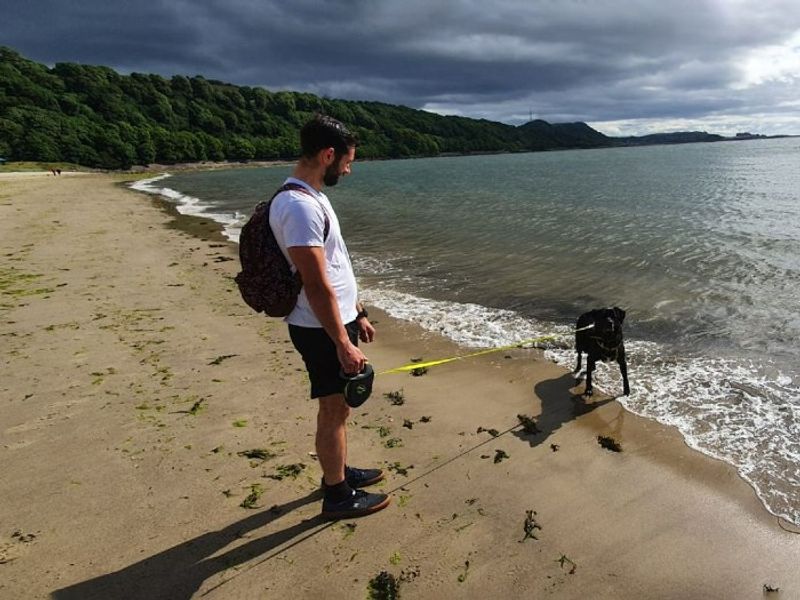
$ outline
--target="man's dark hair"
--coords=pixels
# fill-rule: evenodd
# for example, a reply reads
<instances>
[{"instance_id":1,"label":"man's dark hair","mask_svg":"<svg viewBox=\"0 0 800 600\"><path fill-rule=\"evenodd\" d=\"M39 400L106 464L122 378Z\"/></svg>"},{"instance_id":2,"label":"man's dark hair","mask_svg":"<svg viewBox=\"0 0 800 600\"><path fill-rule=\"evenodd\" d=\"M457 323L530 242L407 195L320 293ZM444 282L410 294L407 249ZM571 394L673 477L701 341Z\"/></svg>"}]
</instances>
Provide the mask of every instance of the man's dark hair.
<instances>
[{"instance_id":1,"label":"man's dark hair","mask_svg":"<svg viewBox=\"0 0 800 600\"><path fill-rule=\"evenodd\" d=\"M307 158L312 158L321 150L332 147L338 155L347 153L349 148L357 145L357 139L340 121L326 115L317 114L302 127L300 134L300 138L302 155Z\"/></svg>"}]
</instances>

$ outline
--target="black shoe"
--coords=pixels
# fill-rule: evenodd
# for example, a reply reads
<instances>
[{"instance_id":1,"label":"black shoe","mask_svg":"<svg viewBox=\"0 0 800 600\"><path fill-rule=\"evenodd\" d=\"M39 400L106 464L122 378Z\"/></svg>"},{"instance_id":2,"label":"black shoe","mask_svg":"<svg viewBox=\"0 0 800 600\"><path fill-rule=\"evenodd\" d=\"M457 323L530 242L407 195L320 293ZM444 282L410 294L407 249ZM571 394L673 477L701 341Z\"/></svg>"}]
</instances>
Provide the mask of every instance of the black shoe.
<instances>
[{"instance_id":1,"label":"black shoe","mask_svg":"<svg viewBox=\"0 0 800 600\"><path fill-rule=\"evenodd\" d=\"M323 500L322 511L322 516L327 519L344 519L365 516L383 509L390 504L390 497L386 494L382 494L370 493L363 490L353 489L350 497L337 502L326 498Z\"/></svg>"},{"instance_id":2,"label":"black shoe","mask_svg":"<svg viewBox=\"0 0 800 600\"><path fill-rule=\"evenodd\" d=\"M348 484L352 488L362 488L362 487L374 484L384 479L384 472L380 469L361 469L345 466L345 478Z\"/></svg>"},{"instance_id":3,"label":"black shoe","mask_svg":"<svg viewBox=\"0 0 800 600\"><path fill-rule=\"evenodd\" d=\"M384 472L380 469L361 469L345 466L345 480L351 488L360 488L374 484L384 479ZM321 484L324 489L326 485L323 479Z\"/></svg>"}]
</instances>

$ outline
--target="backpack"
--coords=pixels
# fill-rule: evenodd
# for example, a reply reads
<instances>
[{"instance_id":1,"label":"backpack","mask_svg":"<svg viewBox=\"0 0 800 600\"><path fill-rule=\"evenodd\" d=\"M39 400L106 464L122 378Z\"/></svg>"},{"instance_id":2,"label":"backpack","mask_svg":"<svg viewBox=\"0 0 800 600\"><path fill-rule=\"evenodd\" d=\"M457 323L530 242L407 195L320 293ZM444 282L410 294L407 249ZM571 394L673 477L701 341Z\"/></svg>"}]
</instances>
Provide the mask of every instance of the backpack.
<instances>
[{"instance_id":1,"label":"backpack","mask_svg":"<svg viewBox=\"0 0 800 600\"><path fill-rule=\"evenodd\" d=\"M270 208L275 197L284 191L293 190L312 196L310 192L299 184L287 183L277 190L270 200L257 204L252 215L242 228L239 243L239 253L242 270L234 279L245 302L256 312L262 312L271 317L283 317L288 315L295 307L302 285L300 273L292 273L290 265L281 251L269 222ZM330 225L327 213L325 215L324 238L327 241Z\"/></svg>"}]
</instances>

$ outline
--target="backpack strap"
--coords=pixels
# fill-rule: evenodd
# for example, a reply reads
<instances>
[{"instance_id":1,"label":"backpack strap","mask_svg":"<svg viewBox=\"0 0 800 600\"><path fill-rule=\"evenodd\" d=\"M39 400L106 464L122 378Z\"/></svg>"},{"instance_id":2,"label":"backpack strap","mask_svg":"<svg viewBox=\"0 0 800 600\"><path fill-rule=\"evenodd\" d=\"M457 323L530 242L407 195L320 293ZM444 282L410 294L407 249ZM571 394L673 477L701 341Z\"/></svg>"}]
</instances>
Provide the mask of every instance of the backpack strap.
<instances>
[{"instance_id":1,"label":"backpack strap","mask_svg":"<svg viewBox=\"0 0 800 600\"><path fill-rule=\"evenodd\" d=\"M275 192L269 202L271 203L274 198L281 193L287 191L297 191L305 194L317 200L306 187L295 183L286 183ZM327 212L323 206L323 212L325 221L324 225L323 240L326 242L330 231L330 223Z\"/></svg>"}]
</instances>

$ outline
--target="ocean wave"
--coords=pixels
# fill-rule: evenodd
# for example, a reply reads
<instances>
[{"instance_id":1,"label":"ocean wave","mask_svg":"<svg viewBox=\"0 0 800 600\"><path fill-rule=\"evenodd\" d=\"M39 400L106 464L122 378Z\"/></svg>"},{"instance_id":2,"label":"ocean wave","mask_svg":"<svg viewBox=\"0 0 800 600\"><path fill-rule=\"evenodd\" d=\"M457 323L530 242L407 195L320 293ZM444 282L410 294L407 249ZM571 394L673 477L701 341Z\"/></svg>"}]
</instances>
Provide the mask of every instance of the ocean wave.
<instances>
[{"instance_id":1,"label":"ocean wave","mask_svg":"<svg viewBox=\"0 0 800 600\"><path fill-rule=\"evenodd\" d=\"M210 205L199 198L185 194L171 188L155 185L172 175L168 173L164 173L155 177L134 182L130 187L135 190L162 197L175 204L176 208L180 214L202 217L221 223L223 235L228 239L238 243L242 227L248 216L238 211L232 212L222 212L214 211Z\"/></svg>"}]
</instances>

